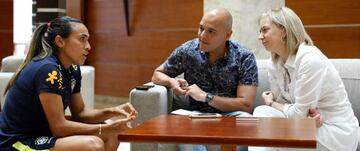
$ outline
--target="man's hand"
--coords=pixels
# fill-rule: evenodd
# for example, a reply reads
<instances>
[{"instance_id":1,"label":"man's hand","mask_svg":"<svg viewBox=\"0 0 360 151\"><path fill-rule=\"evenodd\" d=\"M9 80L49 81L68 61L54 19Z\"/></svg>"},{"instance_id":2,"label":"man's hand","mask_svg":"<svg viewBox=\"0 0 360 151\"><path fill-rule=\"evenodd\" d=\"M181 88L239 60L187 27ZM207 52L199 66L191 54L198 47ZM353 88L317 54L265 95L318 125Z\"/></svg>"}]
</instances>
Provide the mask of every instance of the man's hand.
<instances>
[{"instance_id":1,"label":"man's hand","mask_svg":"<svg viewBox=\"0 0 360 151\"><path fill-rule=\"evenodd\" d=\"M274 100L273 93L270 91L266 91L262 93L262 97L263 99L265 104L268 105L273 104L271 103L275 101Z\"/></svg>"},{"instance_id":2,"label":"man's hand","mask_svg":"<svg viewBox=\"0 0 360 151\"><path fill-rule=\"evenodd\" d=\"M315 119L316 123L316 127L318 128L322 126L323 122L324 122L322 116L318 113L316 109L309 109L308 114L308 118Z\"/></svg>"},{"instance_id":3,"label":"man's hand","mask_svg":"<svg viewBox=\"0 0 360 151\"><path fill-rule=\"evenodd\" d=\"M183 88L184 87L188 87L188 84L186 80L184 79L177 79L177 80L179 84L179 86Z\"/></svg>"},{"instance_id":4,"label":"man's hand","mask_svg":"<svg viewBox=\"0 0 360 151\"><path fill-rule=\"evenodd\" d=\"M171 82L171 89L172 89L174 94L177 95L185 95L186 91L184 88L186 88L188 85L187 81L183 79L176 79L172 78L170 82Z\"/></svg>"},{"instance_id":5,"label":"man's hand","mask_svg":"<svg viewBox=\"0 0 360 151\"><path fill-rule=\"evenodd\" d=\"M204 102L205 102L206 94L208 94L201 89L195 84L194 84L188 87L184 87L184 88L186 91L185 95L188 96L190 96L197 101Z\"/></svg>"}]
</instances>

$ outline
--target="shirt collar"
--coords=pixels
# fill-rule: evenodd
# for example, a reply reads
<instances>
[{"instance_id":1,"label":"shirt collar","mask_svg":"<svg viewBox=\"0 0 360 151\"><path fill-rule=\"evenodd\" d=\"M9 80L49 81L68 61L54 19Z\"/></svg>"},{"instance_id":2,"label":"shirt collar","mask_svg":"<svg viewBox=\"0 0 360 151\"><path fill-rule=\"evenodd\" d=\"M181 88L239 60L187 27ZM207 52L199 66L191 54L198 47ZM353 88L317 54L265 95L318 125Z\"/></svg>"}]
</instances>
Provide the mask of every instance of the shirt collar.
<instances>
[{"instance_id":1,"label":"shirt collar","mask_svg":"<svg viewBox=\"0 0 360 151\"><path fill-rule=\"evenodd\" d=\"M64 67L57 55L53 55L50 57L53 57L56 61L57 62L59 67L62 72L67 74L72 72L71 69L72 68L74 67L71 66L67 69Z\"/></svg>"},{"instance_id":2,"label":"shirt collar","mask_svg":"<svg viewBox=\"0 0 360 151\"><path fill-rule=\"evenodd\" d=\"M218 60L222 60L230 58L229 57L230 54L231 56L231 51L234 49L238 49L233 47L237 47L231 43L229 39L227 42L226 40L226 44L228 47L228 49L225 53L223 57L218 59ZM201 51L199 47L199 43L197 46L197 50L201 52L200 53L204 54L207 58L209 54L208 53L208 52Z\"/></svg>"},{"instance_id":3,"label":"shirt collar","mask_svg":"<svg viewBox=\"0 0 360 151\"><path fill-rule=\"evenodd\" d=\"M292 55L290 56L289 56L285 64L284 63L284 67L289 68L290 68L294 69L295 67L295 63L296 55Z\"/></svg>"},{"instance_id":4,"label":"shirt collar","mask_svg":"<svg viewBox=\"0 0 360 151\"><path fill-rule=\"evenodd\" d=\"M284 63L284 67L289 68L290 68L294 69L295 67L296 56L299 56L297 54L299 53L297 52L295 55L293 55L289 56L285 64ZM302 47L306 44L305 43L301 43L299 47L298 47L298 51L301 49L300 47Z\"/></svg>"}]
</instances>

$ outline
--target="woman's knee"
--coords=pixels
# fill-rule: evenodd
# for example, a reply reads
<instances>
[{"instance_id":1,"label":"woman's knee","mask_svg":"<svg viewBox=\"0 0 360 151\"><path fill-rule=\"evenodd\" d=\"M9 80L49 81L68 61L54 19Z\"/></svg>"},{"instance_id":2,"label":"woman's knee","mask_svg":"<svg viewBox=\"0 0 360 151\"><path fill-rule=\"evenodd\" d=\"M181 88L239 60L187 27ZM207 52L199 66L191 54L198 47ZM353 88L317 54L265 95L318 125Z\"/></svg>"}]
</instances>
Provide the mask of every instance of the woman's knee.
<instances>
[{"instance_id":1,"label":"woman's knee","mask_svg":"<svg viewBox=\"0 0 360 151\"><path fill-rule=\"evenodd\" d=\"M116 135L111 135L109 136L104 140L105 144L105 149L108 150L112 150L110 151L117 150L118 147L120 142L118 140L118 136Z\"/></svg>"},{"instance_id":2,"label":"woman's knee","mask_svg":"<svg viewBox=\"0 0 360 151\"><path fill-rule=\"evenodd\" d=\"M100 138L96 136L91 136L87 137L84 141L85 145L84 145L87 150L92 151L103 151L105 150L105 146L104 141Z\"/></svg>"},{"instance_id":3,"label":"woman's knee","mask_svg":"<svg viewBox=\"0 0 360 151\"><path fill-rule=\"evenodd\" d=\"M274 108L267 105L263 105L256 107L253 112L253 116L256 117L285 117L285 115L280 111Z\"/></svg>"},{"instance_id":4,"label":"woman's knee","mask_svg":"<svg viewBox=\"0 0 360 151\"><path fill-rule=\"evenodd\" d=\"M271 113L269 113L271 109L270 109L271 107L266 105L263 105L256 107L253 112L253 116L258 117L268 117L270 116L269 114Z\"/></svg>"},{"instance_id":5,"label":"woman's knee","mask_svg":"<svg viewBox=\"0 0 360 151\"><path fill-rule=\"evenodd\" d=\"M80 135L78 136L71 136L57 139L54 147L50 149L52 150L50 151L63 151L70 150L89 151L104 151L105 149L104 141L100 138L96 136Z\"/></svg>"}]
</instances>

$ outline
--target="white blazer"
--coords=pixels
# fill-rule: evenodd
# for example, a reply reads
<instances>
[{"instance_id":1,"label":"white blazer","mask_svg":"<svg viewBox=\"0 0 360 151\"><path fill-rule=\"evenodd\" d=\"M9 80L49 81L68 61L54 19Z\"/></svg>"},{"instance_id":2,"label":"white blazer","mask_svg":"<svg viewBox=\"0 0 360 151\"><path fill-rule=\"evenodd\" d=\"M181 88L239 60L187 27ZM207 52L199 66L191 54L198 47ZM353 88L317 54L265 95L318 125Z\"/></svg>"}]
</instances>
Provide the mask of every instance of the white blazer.
<instances>
[{"instance_id":1,"label":"white blazer","mask_svg":"<svg viewBox=\"0 0 360 151\"><path fill-rule=\"evenodd\" d=\"M293 118L306 118L310 108L316 108L324 119L324 123L317 131L317 141L323 146L330 150L338 151L343 150L349 151L356 150L358 143L358 120L354 114L343 83L338 72L333 65L328 59L317 47L301 44L296 55L289 57L284 65L276 65L270 62L268 68L269 72L271 91L273 92L275 100L282 103L286 103L283 112L286 117Z\"/></svg>"}]
</instances>

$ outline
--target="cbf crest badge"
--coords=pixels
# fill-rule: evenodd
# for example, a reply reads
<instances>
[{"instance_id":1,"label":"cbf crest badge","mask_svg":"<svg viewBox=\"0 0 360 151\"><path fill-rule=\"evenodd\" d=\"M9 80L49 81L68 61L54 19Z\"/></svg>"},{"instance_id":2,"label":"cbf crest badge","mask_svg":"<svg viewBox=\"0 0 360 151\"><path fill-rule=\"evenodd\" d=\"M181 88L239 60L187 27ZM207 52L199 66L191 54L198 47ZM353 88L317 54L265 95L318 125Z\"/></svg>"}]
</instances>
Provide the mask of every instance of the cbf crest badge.
<instances>
[{"instance_id":1,"label":"cbf crest badge","mask_svg":"<svg viewBox=\"0 0 360 151\"><path fill-rule=\"evenodd\" d=\"M38 137L35 141L35 144L38 145L42 145L47 143L51 140L48 139L52 139L46 136L40 136L42 137Z\"/></svg>"},{"instance_id":2,"label":"cbf crest badge","mask_svg":"<svg viewBox=\"0 0 360 151\"><path fill-rule=\"evenodd\" d=\"M45 80L45 81L50 83L50 84L54 86L58 85L58 89L63 89L62 82L62 75L55 70L54 70L50 72Z\"/></svg>"},{"instance_id":3,"label":"cbf crest badge","mask_svg":"<svg viewBox=\"0 0 360 151\"><path fill-rule=\"evenodd\" d=\"M71 80L71 91L72 93L74 89L76 84L76 81L73 77Z\"/></svg>"}]
</instances>

